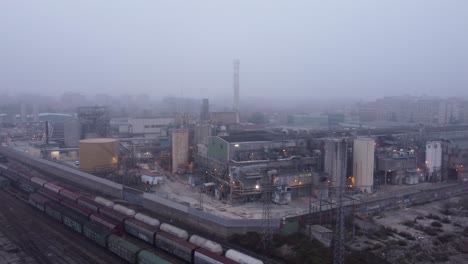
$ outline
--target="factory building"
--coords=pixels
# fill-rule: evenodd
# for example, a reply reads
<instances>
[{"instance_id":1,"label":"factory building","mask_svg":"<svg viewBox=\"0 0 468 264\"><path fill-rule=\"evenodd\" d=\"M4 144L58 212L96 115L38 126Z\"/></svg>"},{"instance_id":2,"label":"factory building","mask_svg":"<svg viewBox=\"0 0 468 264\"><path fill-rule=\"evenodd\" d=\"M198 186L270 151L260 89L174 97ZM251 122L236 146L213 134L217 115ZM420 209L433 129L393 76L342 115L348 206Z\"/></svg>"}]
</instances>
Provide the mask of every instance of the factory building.
<instances>
[{"instance_id":1,"label":"factory building","mask_svg":"<svg viewBox=\"0 0 468 264\"><path fill-rule=\"evenodd\" d=\"M384 178L379 180L379 183L388 184L394 184L399 185L407 182L405 178L412 178L411 182L413 184L417 183L415 177L418 177L417 181L423 180L423 175L421 171L417 166L417 158L416 154L414 150L396 150L384 152L380 153L377 158L377 169Z\"/></svg>"},{"instance_id":2,"label":"factory building","mask_svg":"<svg viewBox=\"0 0 468 264\"><path fill-rule=\"evenodd\" d=\"M156 137L161 136L169 125L174 124L174 118L158 117L154 118L132 118L128 119L127 124L120 125L119 130L120 133L127 133L133 136Z\"/></svg>"},{"instance_id":3,"label":"factory building","mask_svg":"<svg viewBox=\"0 0 468 264\"><path fill-rule=\"evenodd\" d=\"M211 122L217 125L225 125L230 124L239 123L239 113L237 112L211 112L210 114L210 118Z\"/></svg>"},{"instance_id":4,"label":"factory building","mask_svg":"<svg viewBox=\"0 0 468 264\"><path fill-rule=\"evenodd\" d=\"M357 138L354 140L353 151L353 175L355 179L355 184L359 190L365 193L371 193L373 189L374 179L374 163L375 143L372 138Z\"/></svg>"},{"instance_id":5,"label":"factory building","mask_svg":"<svg viewBox=\"0 0 468 264\"><path fill-rule=\"evenodd\" d=\"M456 139L442 142L442 178L449 180L455 180L463 182L468 182L468 168L467 170L468 162L468 140L464 139Z\"/></svg>"},{"instance_id":6,"label":"factory building","mask_svg":"<svg viewBox=\"0 0 468 264\"><path fill-rule=\"evenodd\" d=\"M217 196L226 198L233 202L244 202L259 199L267 177L271 177L270 182L274 186L272 194L273 201L280 204L286 203L293 198L310 194L311 187L318 175L312 172L312 168L316 163L317 159L311 155L307 155L305 139L285 139L283 135L262 131L245 131L231 134L227 136L211 136L207 138L206 153L206 159L196 161L203 165L203 160L207 160L204 166L212 181L217 182L221 187Z\"/></svg>"}]
</instances>

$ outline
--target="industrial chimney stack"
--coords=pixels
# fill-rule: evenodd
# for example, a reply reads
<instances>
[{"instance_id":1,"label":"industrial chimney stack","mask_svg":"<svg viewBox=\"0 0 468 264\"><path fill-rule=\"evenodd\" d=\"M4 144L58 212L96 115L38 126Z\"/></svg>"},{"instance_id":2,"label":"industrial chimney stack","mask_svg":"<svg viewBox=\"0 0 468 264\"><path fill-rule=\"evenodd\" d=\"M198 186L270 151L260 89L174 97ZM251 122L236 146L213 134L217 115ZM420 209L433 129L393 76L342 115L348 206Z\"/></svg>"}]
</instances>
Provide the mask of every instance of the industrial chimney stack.
<instances>
[{"instance_id":1,"label":"industrial chimney stack","mask_svg":"<svg viewBox=\"0 0 468 264\"><path fill-rule=\"evenodd\" d=\"M236 112L238 112L239 108L239 71L240 63L238 59L236 59L235 61L234 59L233 72L233 85L234 91L233 110Z\"/></svg>"}]
</instances>

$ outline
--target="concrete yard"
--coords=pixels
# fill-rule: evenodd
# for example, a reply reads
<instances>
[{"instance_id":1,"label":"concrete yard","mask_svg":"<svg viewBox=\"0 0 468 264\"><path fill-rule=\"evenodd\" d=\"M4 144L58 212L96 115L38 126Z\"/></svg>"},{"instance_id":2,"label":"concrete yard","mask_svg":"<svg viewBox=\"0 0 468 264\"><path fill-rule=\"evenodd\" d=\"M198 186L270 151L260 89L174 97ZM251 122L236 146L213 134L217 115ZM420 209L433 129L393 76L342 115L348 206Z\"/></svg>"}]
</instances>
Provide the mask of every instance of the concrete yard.
<instances>
[{"instance_id":1,"label":"concrete yard","mask_svg":"<svg viewBox=\"0 0 468 264\"><path fill-rule=\"evenodd\" d=\"M243 219L261 219L263 206L261 201L242 204L230 205L225 201L216 199L212 196L203 193L203 208L206 212L226 218ZM178 202L184 202L190 204L191 207L198 208L200 203L200 195L197 188L191 186L185 176L167 176L168 180L153 189L157 195ZM370 195L363 194L349 195L345 200L346 205L353 204L353 198L355 203L359 203L394 196L396 192L402 194L417 192L427 189L439 188L443 186L449 185L449 183L422 183L417 185L386 185L376 192ZM320 203L318 199L306 197L300 197L293 200L287 205L272 204L271 214L272 218L279 219L283 217L287 217L305 214L309 213L309 203L312 203L312 211L319 210ZM327 201L322 201L322 210L326 210L331 207Z\"/></svg>"}]
</instances>

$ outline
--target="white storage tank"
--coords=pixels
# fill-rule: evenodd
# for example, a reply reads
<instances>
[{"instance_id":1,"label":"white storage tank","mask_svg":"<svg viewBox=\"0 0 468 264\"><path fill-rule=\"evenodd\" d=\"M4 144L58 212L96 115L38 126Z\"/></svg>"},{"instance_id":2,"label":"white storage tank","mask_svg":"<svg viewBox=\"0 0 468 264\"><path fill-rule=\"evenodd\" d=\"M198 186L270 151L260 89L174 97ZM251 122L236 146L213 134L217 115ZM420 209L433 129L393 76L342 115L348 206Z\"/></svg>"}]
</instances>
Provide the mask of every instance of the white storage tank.
<instances>
[{"instance_id":1,"label":"white storage tank","mask_svg":"<svg viewBox=\"0 0 468 264\"><path fill-rule=\"evenodd\" d=\"M134 210L118 204L115 204L113 207L114 210L124 214L128 216L132 216L132 218L135 214L135 212Z\"/></svg>"},{"instance_id":2,"label":"white storage tank","mask_svg":"<svg viewBox=\"0 0 468 264\"><path fill-rule=\"evenodd\" d=\"M227 258L235 261L241 264L263 264L263 262L262 261L247 255L235 250L231 249L230 249L226 252L225 257Z\"/></svg>"},{"instance_id":3,"label":"white storage tank","mask_svg":"<svg viewBox=\"0 0 468 264\"><path fill-rule=\"evenodd\" d=\"M217 243L202 237L196 235L192 235L189 240L189 242L199 246L208 250L219 255L221 255L223 252L222 246L221 245Z\"/></svg>"},{"instance_id":4,"label":"white storage tank","mask_svg":"<svg viewBox=\"0 0 468 264\"><path fill-rule=\"evenodd\" d=\"M146 215L140 213L136 213L134 218L145 223L152 226L158 226L160 225L160 221L159 220Z\"/></svg>"},{"instance_id":5,"label":"white storage tank","mask_svg":"<svg viewBox=\"0 0 468 264\"><path fill-rule=\"evenodd\" d=\"M188 238L188 234L187 231L184 230L174 226L164 223L162 225L161 223L160 230L161 230L176 236L185 240L189 239Z\"/></svg>"},{"instance_id":6,"label":"white storage tank","mask_svg":"<svg viewBox=\"0 0 468 264\"><path fill-rule=\"evenodd\" d=\"M372 191L374 176L374 160L375 144L374 139L370 138L354 138L353 155L353 175L355 179L355 183L360 190L367 193L371 193Z\"/></svg>"},{"instance_id":7,"label":"white storage tank","mask_svg":"<svg viewBox=\"0 0 468 264\"><path fill-rule=\"evenodd\" d=\"M442 163L442 142L440 141L428 141L426 144L426 166L430 174L431 174L436 171L440 170Z\"/></svg>"},{"instance_id":8,"label":"white storage tank","mask_svg":"<svg viewBox=\"0 0 468 264\"><path fill-rule=\"evenodd\" d=\"M115 203L109 200L99 196L98 196L93 200L96 202L107 207L111 207L112 208L115 204Z\"/></svg>"}]
</instances>

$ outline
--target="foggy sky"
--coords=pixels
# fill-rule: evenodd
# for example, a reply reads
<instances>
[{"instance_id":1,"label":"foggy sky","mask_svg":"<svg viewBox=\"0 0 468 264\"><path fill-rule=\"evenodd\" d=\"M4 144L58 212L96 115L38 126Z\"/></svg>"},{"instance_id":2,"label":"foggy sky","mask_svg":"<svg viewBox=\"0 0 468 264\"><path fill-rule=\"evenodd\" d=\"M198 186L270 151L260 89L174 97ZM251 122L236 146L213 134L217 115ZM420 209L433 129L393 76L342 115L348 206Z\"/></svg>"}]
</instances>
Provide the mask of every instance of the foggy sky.
<instances>
[{"instance_id":1,"label":"foggy sky","mask_svg":"<svg viewBox=\"0 0 468 264\"><path fill-rule=\"evenodd\" d=\"M468 0L405 0L299 1L251 0L221 1L217 0L183 1L170 0L126 1L107 0L101 1L1 0L0 5L0 92L17 93L38 92L49 94L77 91L87 94L106 93L146 93L152 96L179 95L199 97L232 96L232 61L237 57L240 61L240 77L241 96L258 96L295 98L342 97L365 98L402 94L451 96L455 95L468 96Z\"/></svg>"}]
</instances>

